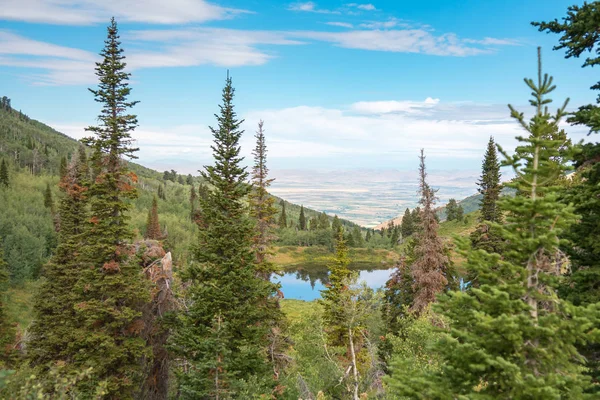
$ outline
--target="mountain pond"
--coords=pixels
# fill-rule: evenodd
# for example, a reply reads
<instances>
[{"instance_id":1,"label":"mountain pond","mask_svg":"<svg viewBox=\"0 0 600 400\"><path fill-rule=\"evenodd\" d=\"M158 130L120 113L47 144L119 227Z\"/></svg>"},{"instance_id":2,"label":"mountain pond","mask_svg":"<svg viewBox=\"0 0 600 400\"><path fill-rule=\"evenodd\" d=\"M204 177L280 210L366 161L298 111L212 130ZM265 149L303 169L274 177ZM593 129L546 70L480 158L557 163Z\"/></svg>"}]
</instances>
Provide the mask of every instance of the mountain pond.
<instances>
[{"instance_id":1,"label":"mountain pond","mask_svg":"<svg viewBox=\"0 0 600 400\"><path fill-rule=\"evenodd\" d=\"M274 275L271 281L281 283L280 289L286 299L295 299L309 301L321 298L320 291L325 289L325 286L328 282L328 270L325 265L313 264L306 264L285 268L283 276ZM358 282L366 282L368 286L374 289L382 288L393 272L395 268L383 269L380 265L368 264L353 264L349 268L360 271Z\"/></svg>"}]
</instances>

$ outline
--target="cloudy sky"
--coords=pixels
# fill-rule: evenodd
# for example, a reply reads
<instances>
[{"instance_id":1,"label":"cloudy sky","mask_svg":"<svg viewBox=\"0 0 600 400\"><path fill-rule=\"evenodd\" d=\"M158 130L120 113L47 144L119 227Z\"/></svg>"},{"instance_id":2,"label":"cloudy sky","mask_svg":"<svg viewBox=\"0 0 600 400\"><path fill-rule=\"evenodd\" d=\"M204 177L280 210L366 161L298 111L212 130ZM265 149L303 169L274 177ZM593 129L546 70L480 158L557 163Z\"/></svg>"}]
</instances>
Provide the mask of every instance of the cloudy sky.
<instances>
[{"instance_id":1,"label":"cloudy sky","mask_svg":"<svg viewBox=\"0 0 600 400\"><path fill-rule=\"evenodd\" d=\"M546 0L464 1L460 0L346 2L337 0L298 2L263 0L3 0L0 9L0 94L10 96L14 107L76 138L84 136L83 127L94 123L99 108L86 88L95 86L94 68L111 15L118 20L133 87L132 99L141 101L135 109L141 123L135 135L141 148L140 163L152 167L194 173L209 161L210 130L228 68L233 78L238 114L246 119L243 152L249 154L257 120L264 119L273 170L416 169L418 148L425 147L431 169L477 170L489 135L507 148L514 146L514 136L521 132L508 117L507 103L515 104L526 112L529 91L521 80L536 73L536 46L543 47L545 70L553 75L558 86L554 96L557 103L569 95L573 107L593 101L595 95L588 89L597 79L592 70L580 68L581 60L565 60L562 53L551 50L558 37L537 32L529 22L562 17L573 0ZM585 136L581 129L568 129L577 138Z\"/></svg>"}]
</instances>

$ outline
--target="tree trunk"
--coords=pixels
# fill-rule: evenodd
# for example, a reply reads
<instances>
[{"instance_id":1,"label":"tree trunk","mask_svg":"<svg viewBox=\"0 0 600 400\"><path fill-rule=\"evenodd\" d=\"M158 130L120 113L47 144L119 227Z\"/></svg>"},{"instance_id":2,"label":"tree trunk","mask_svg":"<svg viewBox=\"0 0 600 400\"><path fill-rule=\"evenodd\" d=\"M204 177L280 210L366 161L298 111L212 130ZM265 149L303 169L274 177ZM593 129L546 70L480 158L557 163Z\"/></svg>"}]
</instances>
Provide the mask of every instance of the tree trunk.
<instances>
[{"instance_id":1,"label":"tree trunk","mask_svg":"<svg viewBox=\"0 0 600 400\"><path fill-rule=\"evenodd\" d=\"M356 358L353 340L353 333L351 328L348 329L349 336L349 340L352 362L353 376L354 380L353 387L354 387L353 392L353 400L359 400L358 391L359 388L358 373L356 362Z\"/></svg>"}]
</instances>

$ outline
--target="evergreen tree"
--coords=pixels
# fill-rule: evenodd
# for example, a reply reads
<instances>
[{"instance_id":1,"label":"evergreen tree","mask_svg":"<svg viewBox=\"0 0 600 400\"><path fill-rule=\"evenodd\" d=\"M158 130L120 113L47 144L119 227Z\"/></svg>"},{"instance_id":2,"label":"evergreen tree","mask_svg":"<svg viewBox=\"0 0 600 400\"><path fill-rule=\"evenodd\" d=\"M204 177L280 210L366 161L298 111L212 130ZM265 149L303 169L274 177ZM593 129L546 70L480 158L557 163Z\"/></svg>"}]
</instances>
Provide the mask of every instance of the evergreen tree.
<instances>
[{"instance_id":1,"label":"evergreen tree","mask_svg":"<svg viewBox=\"0 0 600 400\"><path fill-rule=\"evenodd\" d=\"M321 298L319 301L323 306L323 316L325 328L329 344L333 346L343 346L347 338L347 331L342 323L343 317L343 311L341 308L341 297L343 292L348 289L349 280L356 280L357 273L352 271L348 268L350 261L348 254L348 247L344 236L344 232L341 228L336 231L335 256L328 266L329 272L329 282L325 290L321 291Z\"/></svg>"},{"instance_id":2,"label":"evergreen tree","mask_svg":"<svg viewBox=\"0 0 600 400\"><path fill-rule=\"evenodd\" d=\"M62 156L60 161L59 174L61 179L67 172L68 164L66 156Z\"/></svg>"},{"instance_id":3,"label":"evergreen tree","mask_svg":"<svg viewBox=\"0 0 600 400\"><path fill-rule=\"evenodd\" d=\"M198 187L198 198L206 200L209 193L210 192L208 188L204 183L200 183Z\"/></svg>"},{"instance_id":4,"label":"evergreen tree","mask_svg":"<svg viewBox=\"0 0 600 400\"><path fill-rule=\"evenodd\" d=\"M194 221L196 212L197 195L193 184L191 184L190 197L190 217L192 221Z\"/></svg>"},{"instance_id":5,"label":"evergreen tree","mask_svg":"<svg viewBox=\"0 0 600 400\"><path fill-rule=\"evenodd\" d=\"M140 362L148 356L148 348L137 327L143 326L140 309L150 298L149 283L144 279L138 262L129 256L127 241L133 238L132 232L127 223L129 219L130 200L138 196L134 185L137 181L137 176L129 170L124 158L136 158L131 133L137 125L137 117L126 112L138 102L128 100L131 90L128 83L130 74L126 72L123 51L120 45L117 24L112 18L104 48L101 53L103 61L96 63L96 74L99 80L98 89L89 89L102 106L98 119L101 125L85 128L94 135L83 140L92 147L91 164L94 179L89 191L90 217L85 234L86 245L83 249L84 273L74 289L83 296L77 310L84 322L80 332L80 344L86 346L86 350L79 355L81 364L94 367L94 378L86 382L91 384L96 380L107 381L109 396L130 397L137 389L141 374Z\"/></svg>"},{"instance_id":6,"label":"evergreen tree","mask_svg":"<svg viewBox=\"0 0 600 400\"><path fill-rule=\"evenodd\" d=\"M11 186L10 185L10 181L9 176L8 167L4 159L3 158L0 164L0 185L7 187Z\"/></svg>"},{"instance_id":7,"label":"evergreen tree","mask_svg":"<svg viewBox=\"0 0 600 400\"><path fill-rule=\"evenodd\" d=\"M299 230L303 230L302 231L306 230L306 219L303 206L301 205L300 213L298 223Z\"/></svg>"},{"instance_id":8,"label":"evergreen tree","mask_svg":"<svg viewBox=\"0 0 600 400\"><path fill-rule=\"evenodd\" d=\"M551 101L546 97L553 90L552 79L542 74L539 60L537 83L530 79L525 80L534 98L529 102L537 109L531 120L525 122L523 114L510 107L512 116L529 133L529 137L517 137L520 144L511 157L502 151L506 158L505 164L514 168L518 178L508 185L517 190L517 197L503 197L499 203L501 210L507 212L505 225L496 224L500 237L507 242L503 257L480 250L471 250L464 240L461 246L467 259L466 268L479 275L479 287L464 292L454 291L442 296L437 310L452 322L450 329L443 331L436 348L441 358L438 370L416 374L404 375L401 361L396 364L390 382L394 395L433 399L451 398L572 399L591 398L582 393L591 384L583 374L583 360L574 346L591 339L590 333L599 319L597 309L590 307L585 309L558 298L554 288L565 258L559 248L562 232L575 221L571 207L558 201L557 189L555 185L556 158L564 141L543 138L559 124L567 103L560 107L555 115L550 115L547 106ZM561 168L563 176L567 168L562 162Z\"/></svg>"},{"instance_id":9,"label":"evergreen tree","mask_svg":"<svg viewBox=\"0 0 600 400\"><path fill-rule=\"evenodd\" d=\"M502 223L502 215L497 204L500 194L501 187L500 182L500 164L497 157L496 146L492 137L490 137L482 165L482 173L478 183L478 192L484 196L480 202L481 212L480 223L470 236L473 247L491 252L501 253L502 249L502 242L498 236L496 231L490 223ZM476 285L476 281L471 280L472 284Z\"/></svg>"},{"instance_id":10,"label":"evergreen tree","mask_svg":"<svg viewBox=\"0 0 600 400\"><path fill-rule=\"evenodd\" d=\"M278 222L279 227L283 229L283 228L287 228L287 219L285 206L285 202L286 201L282 200L280 202L281 209L279 217Z\"/></svg>"},{"instance_id":11,"label":"evergreen tree","mask_svg":"<svg viewBox=\"0 0 600 400\"><path fill-rule=\"evenodd\" d=\"M394 226L393 230L392 228L392 233L390 237L390 243L392 247L396 246L399 242L401 233L401 226Z\"/></svg>"},{"instance_id":12,"label":"evergreen tree","mask_svg":"<svg viewBox=\"0 0 600 400\"><path fill-rule=\"evenodd\" d=\"M267 150L263 128L264 122L261 120L258 125L258 130L255 135L256 141L256 145L253 151L254 161L254 165L252 171L252 179L253 189L250 195L250 214L256 220L257 230L253 243L256 256L256 262L260 276L268 281L276 269L274 265L268 258L273 254L271 244L275 237L273 232L276 226L275 217L277 210L274 205L275 199L268 194L268 189L274 180L268 176L269 170L267 166ZM301 220L303 216L303 209L301 209Z\"/></svg>"},{"instance_id":13,"label":"evergreen tree","mask_svg":"<svg viewBox=\"0 0 600 400\"><path fill-rule=\"evenodd\" d=\"M253 246L254 224L248 215L245 200L251 188L246 182L248 174L242 166L239 143L242 133L239 126L244 122L237 119L233 103L234 89L228 76L222 95L223 101L217 116L218 128L211 128L214 137L213 154L215 165L205 167L202 176L213 189L200 203L203 222L199 230L199 239L194 252L195 262L184 271L183 279L191 283L186 295L188 301L186 309L177 316L171 347L173 354L186 360L187 368L178 371L179 394L185 398L217 398L238 397L239 385L253 377L261 380L269 380L269 364L266 357L273 312L270 301L275 291L275 285L258 276Z\"/></svg>"},{"instance_id":14,"label":"evergreen tree","mask_svg":"<svg viewBox=\"0 0 600 400\"><path fill-rule=\"evenodd\" d=\"M411 270L415 294L412 308L417 314L424 310L430 303L435 301L437 295L447 287L450 273L449 268L450 261L447 255L447 251L442 240L438 234L438 223L435 217L435 191L427 184L424 152L422 148L420 156L419 180L420 195L421 193L420 203L423 207L420 217L421 225L416 237L417 242L414 249L415 261L411 266Z\"/></svg>"},{"instance_id":15,"label":"evergreen tree","mask_svg":"<svg viewBox=\"0 0 600 400\"><path fill-rule=\"evenodd\" d=\"M49 209L50 209L52 215L54 215L55 211L55 207L51 189L49 183L47 183L46 189L44 193L44 206Z\"/></svg>"},{"instance_id":16,"label":"evergreen tree","mask_svg":"<svg viewBox=\"0 0 600 400\"><path fill-rule=\"evenodd\" d=\"M65 363L67 371L73 372L81 368L82 356L79 351L85 349L85 339L77 336L83 323L83 316L76 311L76 305L80 303L81 297L75 288L83 273L82 250L85 244L84 231L89 216L87 208L89 182L87 182L88 169L85 151L81 145L77 158L73 157L59 184L62 196L59 202L60 225L58 245L52 258L43 268L44 281L35 297L33 309L34 313L34 322L29 330L28 357L41 374L45 375L53 364Z\"/></svg>"},{"instance_id":17,"label":"evergreen tree","mask_svg":"<svg viewBox=\"0 0 600 400\"><path fill-rule=\"evenodd\" d=\"M186 178L186 184L189 185L193 185L193 176L190 174L188 174Z\"/></svg>"},{"instance_id":18,"label":"evergreen tree","mask_svg":"<svg viewBox=\"0 0 600 400\"><path fill-rule=\"evenodd\" d=\"M416 207L411 213L411 217L413 225L413 233L417 231L420 228L421 224L421 211L420 207Z\"/></svg>"},{"instance_id":19,"label":"evergreen tree","mask_svg":"<svg viewBox=\"0 0 600 400\"><path fill-rule=\"evenodd\" d=\"M367 232L365 237L365 241L368 243L370 240L372 236L371 231L370 229L367 229Z\"/></svg>"},{"instance_id":20,"label":"evergreen tree","mask_svg":"<svg viewBox=\"0 0 600 400\"><path fill-rule=\"evenodd\" d=\"M165 185L161 184L158 186L158 190L157 192L158 198L163 199L161 200L166 200L166 198L164 186Z\"/></svg>"},{"instance_id":21,"label":"evergreen tree","mask_svg":"<svg viewBox=\"0 0 600 400\"><path fill-rule=\"evenodd\" d=\"M159 222L158 211L157 198L154 196L151 208L148 213L146 225L146 231L145 238L155 240L161 240L162 235Z\"/></svg>"},{"instance_id":22,"label":"evergreen tree","mask_svg":"<svg viewBox=\"0 0 600 400\"><path fill-rule=\"evenodd\" d=\"M177 182L182 185L186 184L185 183L185 181L183 177L183 176L179 175L177 179Z\"/></svg>"},{"instance_id":23,"label":"evergreen tree","mask_svg":"<svg viewBox=\"0 0 600 400\"><path fill-rule=\"evenodd\" d=\"M412 216L410 211L407 207L403 216L401 223L401 232L402 238L407 238L413 234L414 232L414 226Z\"/></svg>"},{"instance_id":24,"label":"evergreen tree","mask_svg":"<svg viewBox=\"0 0 600 400\"><path fill-rule=\"evenodd\" d=\"M457 220L458 205L455 199L450 199L446 207L446 217L447 221L450 221Z\"/></svg>"},{"instance_id":25,"label":"evergreen tree","mask_svg":"<svg viewBox=\"0 0 600 400\"><path fill-rule=\"evenodd\" d=\"M586 58L583 67L591 67L600 64L600 48L598 44L600 40L597 29L600 18L600 8L596 1L589 3L585 2L582 6L574 5L567 8L567 16L562 18L562 23L557 20L546 22L532 22L532 25L538 27L539 31L560 34L559 45L554 47L554 50L566 49L566 58L578 58L582 55L594 52L595 56ZM595 104L581 106L567 121L573 124L587 126L591 132L600 133L600 96L599 94ZM591 86L591 90L600 90L600 81Z\"/></svg>"}]
</instances>

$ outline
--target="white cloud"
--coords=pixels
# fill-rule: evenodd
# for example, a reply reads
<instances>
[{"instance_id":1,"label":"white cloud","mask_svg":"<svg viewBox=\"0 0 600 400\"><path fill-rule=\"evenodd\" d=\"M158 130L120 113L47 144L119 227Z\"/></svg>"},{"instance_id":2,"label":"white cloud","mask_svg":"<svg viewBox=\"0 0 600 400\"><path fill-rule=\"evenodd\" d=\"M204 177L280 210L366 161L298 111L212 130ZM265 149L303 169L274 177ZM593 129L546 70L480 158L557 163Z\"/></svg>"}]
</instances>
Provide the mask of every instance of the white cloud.
<instances>
[{"instance_id":1,"label":"white cloud","mask_svg":"<svg viewBox=\"0 0 600 400\"><path fill-rule=\"evenodd\" d=\"M499 46L514 45L520 45L521 43L520 41L512 39L500 39L487 37L481 40L469 39L466 39L462 40L466 43L470 43L474 44Z\"/></svg>"},{"instance_id":2,"label":"white cloud","mask_svg":"<svg viewBox=\"0 0 600 400\"><path fill-rule=\"evenodd\" d=\"M225 8L208 2L204 0L145 0L141 2L137 0L4 0L2 4L1 19L41 23L68 25L86 25L107 22L113 16L122 21L138 22L162 24L177 24L227 19L240 13L249 12L244 10Z\"/></svg>"},{"instance_id":3,"label":"white cloud","mask_svg":"<svg viewBox=\"0 0 600 400\"><path fill-rule=\"evenodd\" d=\"M363 28L370 29L390 29L396 27L408 28L412 28L414 26L407 22L393 17L385 21L373 21L362 23L359 26Z\"/></svg>"},{"instance_id":4,"label":"white cloud","mask_svg":"<svg viewBox=\"0 0 600 400\"><path fill-rule=\"evenodd\" d=\"M317 8L317 4L311 1L306 2L299 2L291 4L288 8L289 10L293 11L308 12L324 14L340 14L340 12L336 10L330 10Z\"/></svg>"},{"instance_id":5,"label":"white cloud","mask_svg":"<svg viewBox=\"0 0 600 400\"><path fill-rule=\"evenodd\" d=\"M332 26L342 27L347 28L353 28L353 24L344 22L328 22L325 24Z\"/></svg>"},{"instance_id":6,"label":"white cloud","mask_svg":"<svg viewBox=\"0 0 600 400\"><path fill-rule=\"evenodd\" d=\"M370 11L375 11L377 10L375 6L374 5L369 3L367 4L349 3L350 4L345 4L349 7L353 7L361 10Z\"/></svg>"},{"instance_id":7,"label":"white cloud","mask_svg":"<svg viewBox=\"0 0 600 400\"><path fill-rule=\"evenodd\" d=\"M427 109L432 107L439 103L439 99L435 99L428 97L423 102L409 101L385 101L357 102L351 105L351 109L360 113L367 114L382 114L404 112L414 114L419 114L423 113L423 109Z\"/></svg>"},{"instance_id":8,"label":"white cloud","mask_svg":"<svg viewBox=\"0 0 600 400\"><path fill-rule=\"evenodd\" d=\"M330 42L338 46L346 48L379 51L413 53L419 53L442 56L469 56L493 52L494 48L469 45L452 33L436 36L432 33L423 29L406 29L402 30L355 30L343 32L322 32L298 31L291 34L295 37Z\"/></svg>"}]
</instances>

